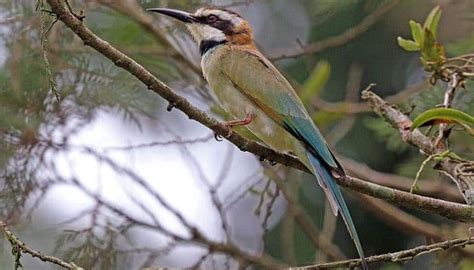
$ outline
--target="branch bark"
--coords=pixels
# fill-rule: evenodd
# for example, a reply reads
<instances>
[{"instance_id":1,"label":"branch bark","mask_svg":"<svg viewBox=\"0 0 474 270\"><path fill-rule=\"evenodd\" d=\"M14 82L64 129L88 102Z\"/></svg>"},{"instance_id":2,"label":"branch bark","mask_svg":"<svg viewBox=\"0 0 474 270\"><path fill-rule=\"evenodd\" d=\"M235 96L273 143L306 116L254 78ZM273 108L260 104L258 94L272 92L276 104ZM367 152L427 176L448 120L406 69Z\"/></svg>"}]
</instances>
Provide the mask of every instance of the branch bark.
<instances>
[{"instance_id":1,"label":"branch bark","mask_svg":"<svg viewBox=\"0 0 474 270\"><path fill-rule=\"evenodd\" d=\"M404 262L415 259L417 256L446 250L451 249L457 247L464 247L468 245L474 245L474 238L464 238L462 239L455 239L442 242L430 245L425 245L419 246L414 248L394 253L390 253L379 255L373 256L366 258L368 264L373 264L383 262ZM314 270L340 268L353 269L357 266L361 266L360 259L355 259L351 260L337 262L312 265L303 267L291 268L289 269L308 270Z\"/></svg>"},{"instance_id":2,"label":"branch bark","mask_svg":"<svg viewBox=\"0 0 474 270\"><path fill-rule=\"evenodd\" d=\"M364 164L358 162L347 157L343 157L339 155L338 158L342 163L343 167L353 175L375 184L400 190L409 192L414 179L393 174L377 171ZM444 200L459 203L463 203L464 199L462 195L456 187L447 185L434 179L427 179L422 181L418 185L419 189L416 193L420 195Z\"/></svg>"},{"instance_id":3,"label":"branch bark","mask_svg":"<svg viewBox=\"0 0 474 270\"><path fill-rule=\"evenodd\" d=\"M84 25L83 21L79 19L61 4L61 0L47 0L53 13L69 28L79 37L83 40L84 44L91 47L120 67L129 72L146 85L150 89L168 101L172 107L175 107L183 112L191 119L199 122L221 136L229 135L229 129L223 124L219 122L194 106L187 100L178 94L154 76L142 66L97 36L88 28ZM463 222L469 222L474 220L474 207L425 197L412 194L370 183L356 178L347 176L347 177L336 179L338 183L353 190L396 203L400 205L425 211ZM256 142L245 139L234 131L231 136L227 139L243 151L247 151L265 159L301 170L308 172L304 165L295 157L290 155L279 153ZM431 144L423 147L427 149L431 149ZM425 136L418 131L419 135Z\"/></svg>"},{"instance_id":4,"label":"branch bark","mask_svg":"<svg viewBox=\"0 0 474 270\"><path fill-rule=\"evenodd\" d=\"M84 269L76 265L72 262L66 262L56 257L52 256L45 255L38 251L33 249L28 246L23 242L12 232L4 222L0 220L0 226L4 232L5 235L12 247L12 253L16 256L16 260L15 265L21 267L20 260L21 253L26 253L32 256L32 257L36 257L45 262L48 262L62 267L66 269L75 270L82 270Z\"/></svg>"},{"instance_id":5,"label":"branch bark","mask_svg":"<svg viewBox=\"0 0 474 270\"><path fill-rule=\"evenodd\" d=\"M410 131L412 120L395 106L388 103L371 91L367 89L362 92L362 98L368 101L369 104L379 116L383 118L390 123L393 127L399 131L401 136L404 141L418 148L424 155L429 156L442 153L447 150L446 144L442 143L439 143L439 138L433 141L427 136L422 133L417 129ZM470 187L474 181L474 176L460 172L460 168L467 166L472 166L472 162L446 157L441 160L436 164L436 168L445 174L457 184L461 192L464 197L465 201L472 204L472 191ZM471 215L474 215L474 211L471 210Z\"/></svg>"}]
</instances>

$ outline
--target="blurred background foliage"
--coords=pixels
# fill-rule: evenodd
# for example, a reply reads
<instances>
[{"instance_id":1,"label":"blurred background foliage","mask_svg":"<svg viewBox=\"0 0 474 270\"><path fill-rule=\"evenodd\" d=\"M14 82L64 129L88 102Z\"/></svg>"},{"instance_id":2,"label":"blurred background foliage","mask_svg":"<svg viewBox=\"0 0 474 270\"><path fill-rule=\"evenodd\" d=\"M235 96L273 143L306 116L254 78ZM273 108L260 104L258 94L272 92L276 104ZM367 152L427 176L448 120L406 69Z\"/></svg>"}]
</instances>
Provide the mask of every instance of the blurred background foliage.
<instances>
[{"instance_id":1,"label":"blurred background foliage","mask_svg":"<svg viewBox=\"0 0 474 270\"><path fill-rule=\"evenodd\" d=\"M49 86L41 44L42 22L47 29L54 19L46 13L35 10L34 1L24 0L15 1L1 0L0 8L0 217L14 220L22 216L25 204L31 194L45 188L35 181L35 164L40 163L46 147L37 144L41 136L59 136L63 141L92 121L101 110L117 115L130 125L138 127L159 122L164 104L158 97L130 75L86 46L59 22L54 25L48 33L46 54L60 97L58 102ZM403 0L368 29L343 45L318 52L275 62L298 90L318 125L339 154L356 160L380 171L414 178L423 159L416 149L405 144L400 138L398 132L371 112L352 113L349 107L332 107L331 102L360 102L360 91L371 83L376 83L375 92L382 96L390 96L429 79L419 59L419 54L405 51L397 45L397 36L410 37L409 20L422 21L433 7L439 3L443 12L438 33L440 42L445 46L448 57L474 52L474 2L469 0L448 0L430 1ZM254 25L257 43L265 53L270 54L275 50L325 40L357 25L378 7L391 1L367 0L301 0L297 1L264 0L260 1L216 1L212 3L240 11ZM182 63L176 53L128 15L98 1L70 1L77 10L83 10L86 16L85 23L98 35L140 63L162 80L203 108L214 107L201 80L187 63ZM404 249L420 241L420 237L393 226L367 211L356 197L346 196L354 220L367 254L376 254ZM265 235L265 251L279 259L300 265L315 262L315 249L299 227L295 227L293 235L295 258L288 257L282 231L289 221L283 216ZM413 119L422 112L441 103L446 84L439 81L435 86L426 84L397 102L409 115ZM318 226L323 226L324 206L323 196L310 179L298 183L295 191L303 208ZM157 26L179 37L175 42L189 56L191 63L197 63L196 48L189 40L181 27L167 21L161 21ZM452 150L465 159L474 159L473 138L463 131L455 129L450 140ZM167 6L191 11L211 1L141 0L138 4L144 8ZM460 90L452 106L474 116L474 83L466 82L466 90ZM350 238L344 232L344 224L338 219L334 242L350 257L357 257ZM409 269L418 269L422 266L438 270L436 265L447 258L427 256L408 265ZM434 170L425 169L421 179L451 184ZM452 222L413 211L408 211L436 224L448 227ZM79 253L72 250L62 253L68 259L88 258L82 246ZM8 245L4 243L4 251L0 259L1 268L9 263ZM104 264L99 265L97 269L107 269L117 257L111 253ZM464 266L456 264L459 269L472 269L473 261L464 260ZM399 269L405 266L386 264L380 269ZM59 129L65 131L58 135L54 131ZM68 241L78 240L70 236Z\"/></svg>"}]
</instances>

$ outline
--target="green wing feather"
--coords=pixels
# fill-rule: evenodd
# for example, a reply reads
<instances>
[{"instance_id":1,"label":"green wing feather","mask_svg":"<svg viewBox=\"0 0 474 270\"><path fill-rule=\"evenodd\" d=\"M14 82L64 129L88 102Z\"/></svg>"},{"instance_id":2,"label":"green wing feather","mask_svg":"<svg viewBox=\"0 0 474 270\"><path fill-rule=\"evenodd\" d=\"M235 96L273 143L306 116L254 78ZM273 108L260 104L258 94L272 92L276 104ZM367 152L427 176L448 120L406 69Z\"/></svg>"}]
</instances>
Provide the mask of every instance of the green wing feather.
<instances>
[{"instance_id":1,"label":"green wing feather","mask_svg":"<svg viewBox=\"0 0 474 270\"><path fill-rule=\"evenodd\" d=\"M229 53L223 53L219 63L222 67L222 71L227 78L251 100L257 104L261 109L275 121L296 137L307 144L327 165L336 170L343 172L342 169L335 159L322 135L309 116L296 93L290 84L276 68L262 55L254 51L236 50L228 46Z\"/></svg>"}]
</instances>

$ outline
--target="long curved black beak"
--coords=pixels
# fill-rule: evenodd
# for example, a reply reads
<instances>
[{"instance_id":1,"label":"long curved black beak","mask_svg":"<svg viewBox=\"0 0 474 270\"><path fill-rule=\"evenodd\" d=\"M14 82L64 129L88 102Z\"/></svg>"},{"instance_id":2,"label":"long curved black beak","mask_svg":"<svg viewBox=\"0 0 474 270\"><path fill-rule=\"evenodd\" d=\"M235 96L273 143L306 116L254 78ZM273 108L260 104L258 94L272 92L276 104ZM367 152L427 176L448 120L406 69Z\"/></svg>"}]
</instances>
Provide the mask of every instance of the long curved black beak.
<instances>
[{"instance_id":1,"label":"long curved black beak","mask_svg":"<svg viewBox=\"0 0 474 270\"><path fill-rule=\"evenodd\" d=\"M155 12L163 14L172 17L181 21L185 23L191 23L196 22L196 20L192 14L182 11L173 9L165 8L149 8L151 9L147 9L147 11Z\"/></svg>"}]
</instances>

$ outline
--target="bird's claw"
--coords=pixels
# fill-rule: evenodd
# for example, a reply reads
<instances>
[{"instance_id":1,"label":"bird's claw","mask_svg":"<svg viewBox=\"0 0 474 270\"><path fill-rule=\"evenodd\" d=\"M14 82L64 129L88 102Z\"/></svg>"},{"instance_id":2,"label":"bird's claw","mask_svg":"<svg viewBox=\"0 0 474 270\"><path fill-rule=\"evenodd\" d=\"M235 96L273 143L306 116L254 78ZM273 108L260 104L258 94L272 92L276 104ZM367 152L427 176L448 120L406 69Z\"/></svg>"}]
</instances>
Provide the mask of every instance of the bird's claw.
<instances>
[{"instance_id":1,"label":"bird's claw","mask_svg":"<svg viewBox=\"0 0 474 270\"><path fill-rule=\"evenodd\" d=\"M216 141L223 141L223 137L224 138L228 139L229 138L233 135L233 131L230 125L226 125L229 131L228 132L225 136L222 136L216 133L214 133L214 137Z\"/></svg>"},{"instance_id":2,"label":"bird's claw","mask_svg":"<svg viewBox=\"0 0 474 270\"><path fill-rule=\"evenodd\" d=\"M216 133L214 133L214 136L215 140L219 142L223 140L222 136Z\"/></svg>"},{"instance_id":3,"label":"bird's claw","mask_svg":"<svg viewBox=\"0 0 474 270\"><path fill-rule=\"evenodd\" d=\"M233 134L233 131L231 127L229 127L229 131L226 135L225 137L226 139L230 138Z\"/></svg>"},{"instance_id":4,"label":"bird's claw","mask_svg":"<svg viewBox=\"0 0 474 270\"><path fill-rule=\"evenodd\" d=\"M228 134L223 137L227 139L230 138L233 134L232 126L245 126L251 123L254 117L254 114L252 113L247 113L244 119L238 119L227 121L226 120L223 124L228 128ZM222 141L223 139L221 135L215 133L214 136L217 141Z\"/></svg>"}]
</instances>

